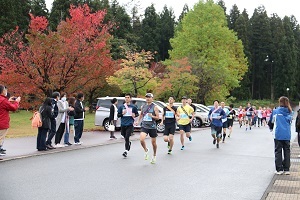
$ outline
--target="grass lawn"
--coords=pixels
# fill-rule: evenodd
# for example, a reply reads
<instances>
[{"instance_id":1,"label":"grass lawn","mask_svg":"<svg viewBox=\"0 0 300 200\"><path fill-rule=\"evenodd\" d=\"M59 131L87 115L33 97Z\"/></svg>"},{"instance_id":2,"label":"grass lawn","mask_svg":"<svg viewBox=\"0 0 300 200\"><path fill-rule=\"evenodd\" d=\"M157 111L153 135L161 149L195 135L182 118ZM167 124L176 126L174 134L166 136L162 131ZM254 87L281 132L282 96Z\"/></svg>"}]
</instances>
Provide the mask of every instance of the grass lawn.
<instances>
[{"instance_id":1,"label":"grass lawn","mask_svg":"<svg viewBox=\"0 0 300 200\"><path fill-rule=\"evenodd\" d=\"M33 114L31 111L21 110L17 112L11 112L10 115L10 127L7 136L9 138L16 137L20 137L33 136L37 135L37 128L32 128L31 126L31 122L30 118L31 118ZM84 130L86 131L91 130L89 131L96 130L103 130L103 127L96 127L94 124L95 113L86 113L86 116L84 124Z\"/></svg>"}]
</instances>

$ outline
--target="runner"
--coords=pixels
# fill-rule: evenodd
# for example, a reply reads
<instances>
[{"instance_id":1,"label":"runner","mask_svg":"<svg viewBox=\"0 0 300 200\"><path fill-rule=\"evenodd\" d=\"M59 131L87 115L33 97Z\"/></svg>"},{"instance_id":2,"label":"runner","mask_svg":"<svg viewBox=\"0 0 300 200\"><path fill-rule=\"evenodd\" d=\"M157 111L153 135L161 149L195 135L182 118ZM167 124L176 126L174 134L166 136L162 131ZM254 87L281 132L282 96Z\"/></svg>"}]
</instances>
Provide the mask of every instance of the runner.
<instances>
[{"instance_id":1,"label":"runner","mask_svg":"<svg viewBox=\"0 0 300 200\"><path fill-rule=\"evenodd\" d=\"M252 125L252 121L253 109L250 102L249 104L248 102L248 108L247 106L245 110L246 112L246 132L248 128L248 125L250 130L251 130Z\"/></svg>"},{"instance_id":2,"label":"runner","mask_svg":"<svg viewBox=\"0 0 300 200\"><path fill-rule=\"evenodd\" d=\"M222 142L224 143L225 142L226 134L226 129L228 128L227 117L229 115L229 110L225 107L225 103L223 102L221 102L221 107L225 113L226 117L227 118L223 118L222 120L223 126L223 138ZM222 139L222 134L221 137Z\"/></svg>"},{"instance_id":3,"label":"runner","mask_svg":"<svg viewBox=\"0 0 300 200\"><path fill-rule=\"evenodd\" d=\"M266 125L266 120L267 114L266 109L264 106L262 113L262 122L264 125L265 127Z\"/></svg>"},{"instance_id":4,"label":"runner","mask_svg":"<svg viewBox=\"0 0 300 200\"><path fill-rule=\"evenodd\" d=\"M128 151L130 151L131 144L130 139L131 133L133 132L134 126L133 128L134 118L137 117L139 115L138 112L137 108L130 103L132 98L130 94L125 94L125 103L121 106L118 109L118 117L121 117L121 134L125 139L125 151L122 155L125 157L127 157L128 153Z\"/></svg>"},{"instance_id":5,"label":"runner","mask_svg":"<svg viewBox=\"0 0 300 200\"><path fill-rule=\"evenodd\" d=\"M212 108L209 112L208 118L210 119L211 123L211 134L213 138L213 144L216 144L216 147L219 148L219 143L221 135L223 123L222 122L222 118L226 117L225 113L223 109L219 107L219 102L220 101L216 100L214 102L214 108Z\"/></svg>"},{"instance_id":6,"label":"runner","mask_svg":"<svg viewBox=\"0 0 300 200\"><path fill-rule=\"evenodd\" d=\"M243 108L241 105L238 110L239 115L238 116L240 128L242 127L243 119L243 112L244 114Z\"/></svg>"},{"instance_id":7,"label":"runner","mask_svg":"<svg viewBox=\"0 0 300 200\"><path fill-rule=\"evenodd\" d=\"M174 136L176 128L176 113L177 109L174 105L173 107L174 100L175 101L173 97L169 97L168 101L169 103L169 105L163 109L164 113L163 114L163 118L161 122L161 125L165 124L164 137L164 141L167 142L168 142L168 154L171 154L174 143Z\"/></svg>"},{"instance_id":8,"label":"runner","mask_svg":"<svg viewBox=\"0 0 300 200\"><path fill-rule=\"evenodd\" d=\"M230 139L231 133L232 135L232 130L234 119L236 115L236 113L234 109L233 108L233 104L230 104L229 114L227 116L227 120L229 132L228 136Z\"/></svg>"},{"instance_id":9,"label":"runner","mask_svg":"<svg viewBox=\"0 0 300 200\"><path fill-rule=\"evenodd\" d=\"M145 160L148 160L149 154L148 156L149 150L146 146L145 139L148 133L151 138L151 140L153 148L153 156L150 163L155 164L156 162L156 155L157 147L156 140L157 134L156 125L156 121L159 120L159 111L157 107L153 102L153 95L152 93L148 93L144 96L146 97L146 105L142 106L141 111L138 122L135 123L138 124L142 118L141 129L140 138L140 142L145 152Z\"/></svg>"},{"instance_id":10,"label":"runner","mask_svg":"<svg viewBox=\"0 0 300 200\"><path fill-rule=\"evenodd\" d=\"M194 114L194 109L189 105L187 103L187 98L188 97L184 96L182 98L182 106L178 107L177 110L177 115L179 116L178 120L178 124L180 132L180 136L181 146L182 144L181 150L184 150L185 146L184 145L184 134L185 132L187 139L188 137L190 141L192 141L191 130L191 124L194 118L195 112ZM191 117L189 116L192 115Z\"/></svg>"},{"instance_id":11,"label":"runner","mask_svg":"<svg viewBox=\"0 0 300 200\"><path fill-rule=\"evenodd\" d=\"M263 112L262 107L259 107L258 111L257 109L258 124L258 127L262 126L262 124Z\"/></svg>"}]
</instances>

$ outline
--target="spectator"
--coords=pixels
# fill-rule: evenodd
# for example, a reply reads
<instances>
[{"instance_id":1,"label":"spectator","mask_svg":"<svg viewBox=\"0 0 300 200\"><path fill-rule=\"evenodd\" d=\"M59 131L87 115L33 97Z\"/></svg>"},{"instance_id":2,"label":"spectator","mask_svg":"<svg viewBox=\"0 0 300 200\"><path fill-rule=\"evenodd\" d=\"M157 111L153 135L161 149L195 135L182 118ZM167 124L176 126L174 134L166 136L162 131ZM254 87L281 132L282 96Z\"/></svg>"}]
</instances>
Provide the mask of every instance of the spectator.
<instances>
[{"instance_id":1,"label":"spectator","mask_svg":"<svg viewBox=\"0 0 300 200\"><path fill-rule=\"evenodd\" d=\"M291 130L291 126L290 126L292 119L292 114L291 116L292 110L289 101L290 100L286 97L283 96L279 98L279 107L276 108L272 113L270 117L270 121L269 125L271 130L273 129L275 148L275 162L276 172L274 172L278 175L284 174L289 175L290 173L290 148ZM283 159L282 154L283 152L284 157Z\"/></svg>"},{"instance_id":2,"label":"spectator","mask_svg":"<svg viewBox=\"0 0 300 200\"><path fill-rule=\"evenodd\" d=\"M77 95L77 99L75 103L75 109L74 124L75 132L74 141L76 145L81 145L82 143L80 140L82 136L84 124L85 112L86 110L87 112L88 108L84 108L83 103L84 97L83 93L78 93Z\"/></svg>"},{"instance_id":3,"label":"spectator","mask_svg":"<svg viewBox=\"0 0 300 200\"><path fill-rule=\"evenodd\" d=\"M56 129L55 142L55 146L58 147L64 147L64 145L60 144L62 137L67 127L69 128L68 120L68 116L67 112L69 111L73 111L74 110L71 106L70 108L69 105L67 101L66 100L66 94L63 94L61 100L58 100L57 102L58 110L58 114L56 120Z\"/></svg>"},{"instance_id":4,"label":"spectator","mask_svg":"<svg viewBox=\"0 0 300 200\"><path fill-rule=\"evenodd\" d=\"M69 142L69 135L70 133L74 135L72 136L76 136L73 134L75 133L74 126L75 107L75 103L76 99L75 97L70 97L68 100L68 102L69 106L73 108L73 110L68 111L68 118L69 118L68 122L69 122L67 127L66 128L65 134L64 137L64 142L65 146L69 146L73 144Z\"/></svg>"},{"instance_id":5,"label":"spectator","mask_svg":"<svg viewBox=\"0 0 300 200\"><path fill-rule=\"evenodd\" d=\"M118 117L118 107L117 109L118 100L115 98L114 97L111 101L112 104L110 108L109 123L114 125L115 127L116 125L116 124ZM114 131L110 131L110 139L117 139L114 134Z\"/></svg>"},{"instance_id":6,"label":"spectator","mask_svg":"<svg viewBox=\"0 0 300 200\"><path fill-rule=\"evenodd\" d=\"M58 92L53 92L52 97L52 106L54 114L54 118L52 119L51 120L51 129L50 129L46 143L46 147L49 149L54 149L56 148L52 146L52 140L55 135L56 135L56 131L58 127L56 129L56 118L58 115L59 109L58 111L57 101L58 101L60 97L60 93Z\"/></svg>"},{"instance_id":7,"label":"spectator","mask_svg":"<svg viewBox=\"0 0 300 200\"><path fill-rule=\"evenodd\" d=\"M3 146L4 140L10 126L10 122L9 111L15 111L18 109L21 98L19 97L9 97L11 98L7 99L7 93L8 89L3 85L0 85L0 155L5 155L6 153L6 149L3 149Z\"/></svg>"},{"instance_id":8,"label":"spectator","mask_svg":"<svg viewBox=\"0 0 300 200\"><path fill-rule=\"evenodd\" d=\"M38 127L37 144L37 150L40 151L45 151L47 150L46 143L47 134L48 132L51 128L51 119L55 119L54 116L52 105L52 101L50 97L46 98L43 104L39 109L42 121L42 126L40 127Z\"/></svg>"}]
</instances>

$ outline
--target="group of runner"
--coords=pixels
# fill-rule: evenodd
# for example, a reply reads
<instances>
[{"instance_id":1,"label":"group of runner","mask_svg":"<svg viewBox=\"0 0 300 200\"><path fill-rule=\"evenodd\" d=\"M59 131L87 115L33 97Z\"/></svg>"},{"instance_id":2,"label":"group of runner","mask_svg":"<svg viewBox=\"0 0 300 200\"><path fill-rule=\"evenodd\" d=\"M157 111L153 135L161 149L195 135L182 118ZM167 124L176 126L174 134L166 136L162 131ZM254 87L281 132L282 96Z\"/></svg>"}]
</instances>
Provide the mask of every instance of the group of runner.
<instances>
[{"instance_id":1,"label":"group of runner","mask_svg":"<svg viewBox=\"0 0 300 200\"><path fill-rule=\"evenodd\" d=\"M244 125L246 126L246 132L249 128L250 131L252 126L256 126L257 125L258 127L265 126L267 125L269 120L272 113L272 109L268 107L258 107L258 109L254 106L251 105L251 103L248 103L247 107L244 107L244 109L241 105L238 110L238 116L240 128Z\"/></svg>"},{"instance_id":2,"label":"group of runner","mask_svg":"<svg viewBox=\"0 0 300 200\"><path fill-rule=\"evenodd\" d=\"M159 120L159 109L153 102L153 94L148 92L145 96L146 100L146 104L141 107L141 111L139 115L137 107L131 104L132 98L130 94L125 94L125 103L118 108L118 115L121 119L121 134L125 140L125 150L122 156L127 157L130 150L131 144L129 139L133 131L134 126L141 124L140 142L144 152L144 159L149 160L149 149L146 144L145 140L148 135L150 136L153 150L153 155L151 159L152 164L156 163L157 144L156 143L157 132L156 127ZM185 96L181 98L182 105L178 107L174 106L175 99L171 96L168 100L168 105L163 108L163 116L160 123L165 126L163 139L167 144L168 150L167 154L172 154L174 143L174 135L176 130L176 126L178 126L180 133L181 150L185 150L185 137L187 137L189 141L192 141L191 130L191 124L195 116L195 109L190 99ZM227 109L224 102L219 103L216 99L214 102L214 106L209 112L208 117L211 122L211 134L213 138L213 143L218 149L221 140L224 144L226 137L231 137L234 119L237 114L232 104ZM253 114L263 113L255 110L255 106L253 108L249 102L247 107L238 111L240 120L240 113L242 113L243 119L240 123L246 122L246 131L249 125L251 131ZM227 128L228 130L228 136L227 133Z\"/></svg>"}]
</instances>

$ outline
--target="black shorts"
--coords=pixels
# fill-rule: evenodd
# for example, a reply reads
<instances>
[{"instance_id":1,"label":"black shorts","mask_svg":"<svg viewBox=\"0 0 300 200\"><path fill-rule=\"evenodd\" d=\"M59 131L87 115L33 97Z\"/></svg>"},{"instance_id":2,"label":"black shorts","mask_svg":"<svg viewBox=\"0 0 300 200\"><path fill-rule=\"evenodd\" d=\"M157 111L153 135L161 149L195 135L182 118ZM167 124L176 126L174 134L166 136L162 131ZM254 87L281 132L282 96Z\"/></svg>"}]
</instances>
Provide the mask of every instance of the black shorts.
<instances>
[{"instance_id":1,"label":"black shorts","mask_svg":"<svg viewBox=\"0 0 300 200\"><path fill-rule=\"evenodd\" d=\"M224 128L228 128L228 120L224 122L222 127Z\"/></svg>"},{"instance_id":2,"label":"black shorts","mask_svg":"<svg viewBox=\"0 0 300 200\"><path fill-rule=\"evenodd\" d=\"M232 127L233 125L233 121L235 120L232 119L228 119L230 120L227 120L228 127Z\"/></svg>"},{"instance_id":3,"label":"black shorts","mask_svg":"<svg viewBox=\"0 0 300 200\"><path fill-rule=\"evenodd\" d=\"M148 133L151 138L155 138L159 135L157 135L157 130L155 129L147 129L142 127L141 130L141 132L143 132L147 134L148 136Z\"/></svg>"},{"instance_id":4,"label":"black shorts","mask_svg":"<svg viewBox=\"0 0 300 200\"><path fill-rule=\"evenodd\" d=\"M220 138L221 137L222 127L218 127L212 124L211 125L211 133L212 135L216 135L216 137Z\"/></svg>"},{"instance_id":5,"label":"black shorts","mask_svg":"<svg viewBox=\"0 0 300 200\"><path fill-rule=\"evenodd\" d=\"M186 124L188 125L178 125L180 131L181 130L182 130L186 133L190 133L191 131L191 124Z\"/></svg>"},{"instance_id":6,"label":"black shorts","mask_svg":"<svg viewBox=\"0 0 300 200\"><path fill-rule=\"evenodd\" d=\"M174 135L175 133L176 128L176 124L166 124L165 126L164 135L168 135L167 136L170 134Z\"/></svg>"}]
</instances>

